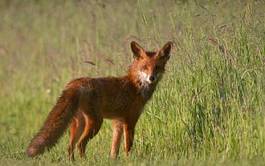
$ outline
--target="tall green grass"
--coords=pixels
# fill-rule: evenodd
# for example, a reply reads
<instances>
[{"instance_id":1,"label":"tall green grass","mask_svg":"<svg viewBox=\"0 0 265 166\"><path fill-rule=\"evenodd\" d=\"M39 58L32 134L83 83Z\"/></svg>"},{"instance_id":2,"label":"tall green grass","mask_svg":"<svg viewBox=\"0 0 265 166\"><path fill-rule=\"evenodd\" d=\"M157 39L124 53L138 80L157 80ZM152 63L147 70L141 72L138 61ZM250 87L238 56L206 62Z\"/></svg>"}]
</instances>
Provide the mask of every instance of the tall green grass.
<instances>
[{"instance_id":1,"label":"tall green grass","mask_svg":"<svg viewBox=\"0 0 265 166\"><path fill-rule=\"evenodd\" d=\"M72 79L84 76L94 77L126 74L127 68L132 60L132 56L129 46L130 41L135 40L148 49L159 49L167 40L172 40L175 44L164 78L160 83L151 101L146 105L145 110L137 125L135 140L131 156L127 159L121 151L119 160L111 161L108 156L110 148L112 130L108 120L104 123L100 132L94 139L89 142L87 149L87 159L83 160L78 158L74 164L112 165L116 164L149 165L153 164L160 165L214 165L234 164L241 165L263 164L265 156L265 117L264 113L265 105L265 37L264 2L260 1L168 1L153 1L149 0L129 1L98 1L94 2L84 1L14 1L1 1L0 6L0 138L0 163L7 165L21 164L38 165L56 164L60 165L71 164L67 159L66 151L68 142L68 133L61 139L56 147L39 158L33 159L27 158L24 153L26 147L32 137L40 127L60 93L66 83ZM95 65L88 64L83 61L92 61Z\"/></svg>"}]
</instances>

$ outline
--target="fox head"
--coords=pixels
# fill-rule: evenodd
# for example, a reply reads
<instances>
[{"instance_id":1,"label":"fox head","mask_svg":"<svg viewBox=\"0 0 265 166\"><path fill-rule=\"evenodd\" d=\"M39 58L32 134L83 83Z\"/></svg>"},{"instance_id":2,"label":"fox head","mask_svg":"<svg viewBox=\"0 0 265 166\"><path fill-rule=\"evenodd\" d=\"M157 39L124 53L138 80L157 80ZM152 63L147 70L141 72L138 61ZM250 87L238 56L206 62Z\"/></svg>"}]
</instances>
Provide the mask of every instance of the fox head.
<instances>
[{"instance_id":1,"label":"fox head","mask_svg":"<svg viewBox=\"0 0 265 166\"><path fill-rule=\"evenodd\" d=\"M157 51L152 52L150 51L145 51L139 44L132 40L131 45L131 49L133 53L134 57L133 63L130 67L129 72L130 75L139 86L144 88L149 87L156 84L161 78L165 70L165 66L170 57L170 53L172 46L173 42L167 42L162 48Z\"/></svg>"}]
</instances>

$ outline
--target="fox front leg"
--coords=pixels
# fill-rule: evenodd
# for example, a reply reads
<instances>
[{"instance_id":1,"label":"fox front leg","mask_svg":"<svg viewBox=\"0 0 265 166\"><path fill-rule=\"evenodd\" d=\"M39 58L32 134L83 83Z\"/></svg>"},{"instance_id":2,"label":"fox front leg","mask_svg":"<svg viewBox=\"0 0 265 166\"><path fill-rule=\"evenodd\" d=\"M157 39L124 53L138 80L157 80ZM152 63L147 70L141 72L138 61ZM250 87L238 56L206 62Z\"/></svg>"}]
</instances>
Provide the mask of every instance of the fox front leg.
<instances>
[{"instance_id":1,"label":"fox front leg","mask_svg":"<svg viewBox=\"0 0 265 166\"><path fill-rule=\"evenodd\" d=\"M119 121L113 120L113 133L112 144L111 149L110 156L112 159L116 159L118 155L119 151L120 145L123 129L123 123Z\"/></svg>"},{"instance_id":2,"label":"fox front leg","mask_svg":"<svg viewBox=\"0 0 265 166\"><path fill-rule=\"evenodd\" d=\"M134 136L135 129L135 125L124 124L123 128L124 132L124 144L125 152L126 156L129 156L129 153L133 144Z\"/></svg>"}]
</instances>

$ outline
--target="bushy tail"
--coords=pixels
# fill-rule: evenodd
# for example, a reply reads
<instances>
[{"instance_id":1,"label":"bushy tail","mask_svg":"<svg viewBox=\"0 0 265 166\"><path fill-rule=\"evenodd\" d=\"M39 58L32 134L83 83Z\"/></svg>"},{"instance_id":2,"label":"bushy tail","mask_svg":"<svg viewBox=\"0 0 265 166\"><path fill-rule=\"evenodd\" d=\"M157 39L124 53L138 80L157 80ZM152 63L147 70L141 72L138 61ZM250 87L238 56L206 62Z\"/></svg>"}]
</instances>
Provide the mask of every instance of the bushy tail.
<instances>
[{"instance_id":1,"label":"bushy tail","mask_svg":"<svg viewBox=\"0 0 265 166\"><path fill-rule=\"evenodd\" d=\"M53 108L51 112L49 114L43 126L40 130L32 140L27 149L26 152L29 157L33 157L43 153L46 148L49 148L56 144L57 141L67 128L70 121L74 115L77 110L79 99L79 95L78 90L74 89L66 89L68 90L64 90L62 94L59 98L56 104Z\"/></svg>"}]
</instances>

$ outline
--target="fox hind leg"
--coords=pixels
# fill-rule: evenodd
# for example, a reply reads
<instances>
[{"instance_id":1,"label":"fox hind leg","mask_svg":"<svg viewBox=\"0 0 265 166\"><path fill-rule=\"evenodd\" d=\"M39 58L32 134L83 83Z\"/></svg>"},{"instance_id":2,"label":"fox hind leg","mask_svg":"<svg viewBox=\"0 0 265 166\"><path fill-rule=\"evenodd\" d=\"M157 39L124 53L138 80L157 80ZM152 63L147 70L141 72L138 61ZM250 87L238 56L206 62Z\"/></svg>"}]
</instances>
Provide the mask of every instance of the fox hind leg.
<instances>
[{"instance_id":1,"label":"fox hind leg","mask_svg":"<svg viewBox=\"0 0 265 166\"><path fill-rule=\"evenodd\" d=\"M76 145L79 151L80 157L84 157L85 155L85 149L89 139L92 139L98 132L101 126L103 121L103 117L99 114L100 104L98 100L94 100L98 98L97 95L94 90L89 88L84 88L86 89L82 89L82 95L80 96L79 103L79 112L82 114L78 114L82 117L82 128L78 129L82 133L78 134L77 143Z\"/></svg>"},{"instance_id":2,"label":"fox hind leg","mask_svg":"<svg viewBox=\"0 0 265 166\"><path fill-rule=\"evenodd\" d=\"M85 123L83 131L77 143L77 147L79 151L80 157L85 157L85 149L87 144L89 140L93 138L98 132L99 131L103 121L103 118L98 116L89 114L86 112L82 112L83 114L84 119L84 123Z\"/></svg>"},{"instance_id":3,"label":"fox hind leg","mask_svg":"<svg viewBox=\"0 0 265 166\"><path fill-rule=\"evenodd\" d=\"M78 126L78 120L75 118L74 118L71 123L70 126L70 140L68 148L68 154L69 160L74 160L74 148L75 146L74 139L76 132L76 130Z\"/></svg>"},{"instance_id":4,"label":"fox hind leg","mask_svg":"<svg viewBox=\"0 0 265 166\"><path fill-rule=\"evenodd\" d=\"M76 144L80 137L83 131L84 127L85 123L84 125L84 120L81 112L77 112L77 114L72 121L70 125L70 139L68 149L68 154L69 160L74 160L74 151Z\"/></svg>"}]
</instances>

